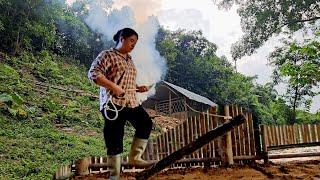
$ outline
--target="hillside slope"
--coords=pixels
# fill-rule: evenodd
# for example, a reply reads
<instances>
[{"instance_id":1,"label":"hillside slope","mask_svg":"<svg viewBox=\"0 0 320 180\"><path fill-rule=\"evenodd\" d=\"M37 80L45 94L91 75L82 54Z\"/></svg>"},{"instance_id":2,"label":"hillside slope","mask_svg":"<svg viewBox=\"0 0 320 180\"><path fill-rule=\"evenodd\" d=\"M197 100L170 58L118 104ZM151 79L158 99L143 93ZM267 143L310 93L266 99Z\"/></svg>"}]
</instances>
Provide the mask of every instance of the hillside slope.
<instances>
[{"instance_id":1,"label":"hillside slope","mask_svg":"<svg viewBox=\"0 0 320 180\"><path fill-rule=\"evenodd\" d=\"M98 99L95 97L98 93L98 87L91 84L87 79L85 67L66 59L53 55L46 51L42 51L40 54L36 55L25 53L17 57L12 57L5 54L1 54L0 59L0 169L0 179L51 179L53 174L60 165L69 163L80 158L90 156L101 156L105 155L104 143L102 135L103 119L98 110ZM124 143L126 155L131 138L126 138L133 135L132 128L128 125Z\"/></svg>"}]
</instances>

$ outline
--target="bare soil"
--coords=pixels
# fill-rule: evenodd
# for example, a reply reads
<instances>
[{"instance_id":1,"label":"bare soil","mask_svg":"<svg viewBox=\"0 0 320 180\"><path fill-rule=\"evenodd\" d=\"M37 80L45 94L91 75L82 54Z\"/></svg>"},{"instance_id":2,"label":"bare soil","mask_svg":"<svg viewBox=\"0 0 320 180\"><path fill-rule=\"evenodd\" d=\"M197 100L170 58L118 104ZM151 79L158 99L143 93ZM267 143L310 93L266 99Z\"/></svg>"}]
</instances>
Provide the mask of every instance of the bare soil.
<instances>
[{"instance_id":1,"label":"bare soil","mask_svg":"<svg viewBox=\"0 0 320 180\"><path fill-rule=\"evenodd\" d=\"M268 164L263 164L259 162L249 165L244 165L225 168L221 167L211 167L206 169L201 167L191 168L171 169L165 170L149 179L152 180L208 180L215 179L213 180L238 179L304 179L320 179L320 157L318 158L314 158L314 160L300 161L275 162L271 162ZM108 171L103 173L98 173L80 177L76 177L73 179L82 180L102 180L108 178ZM135 179L134 177L137 172L121 172L121 180L131 180Z\"/></svg>"}]
</instances>

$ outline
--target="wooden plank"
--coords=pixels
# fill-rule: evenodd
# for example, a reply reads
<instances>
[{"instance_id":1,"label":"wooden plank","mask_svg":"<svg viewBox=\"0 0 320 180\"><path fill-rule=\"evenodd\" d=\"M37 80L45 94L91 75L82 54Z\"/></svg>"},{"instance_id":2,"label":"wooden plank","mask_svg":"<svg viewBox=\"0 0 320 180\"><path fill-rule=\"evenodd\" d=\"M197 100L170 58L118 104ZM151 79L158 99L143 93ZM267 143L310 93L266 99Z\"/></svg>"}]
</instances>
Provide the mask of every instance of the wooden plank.
<instances>
[{"instance_id":1,"label":"wooden plank","mask_svg":"<svg viewBox=\"0 0 320 180\"><path fill-rule=\"evenodd\" d=\"M180 149L181 145L181 141L180 137L181 127L180 129L181 125L180 123L179 126L178 124L174 130L174 134L175 138L176 147L175 151L179 149Z\"/></svg>"},{"instance_id":2,"label":"wooden plank","mask_svg":"<svg viewBox=\"0 0 320 180\"><path fill-rule=\"evenodd\" d=\"M154 152L155 160L159 160L160 159L159 154L160 150L159 152L160 147L159 149L159 143L158 145L159 141L159 136L158 136L155 141L154 146Z\"/></svg>"},{"instance_id":3,"label":"wooden plank","mask_svg":"<svg viewBox=\"0 0 320 180\"><path fill-rule=\"evenodd\" d=\"M207 130L206 132L206 126L207 128L206 123L206 116L205 112L203 112L201 118L200 117L201 121L201 135L202 135L206 134ZM202 148L203 150L203 158L207 156L205 156L207 149L207 145Z\"/></svg>"},{"instance_id":4,"label":"wooden plank","mask_svg":"<svg viewBox=\"0 0 320 180\"><path fill-rule=\"evenodd\" d=\"M316 134L316 128L315 124L311 124L313 125L310 125L310 129L311 133L310 132L311 138L311 142L316 142L317 141Z\"/></svg>"},{"instance_id":5,"label":"wooden plank","mask_svg":"<svg viewBox=\"0 0 320 180\"><path fill-rule=\"evenodd\" d=\"M163 154L162 143L162 138L161 140L162 135L160 135L157 137L157 141L158 147L157 145L158 149L158 154L159 160L163 158L162 152Z\"/></svg>"},{"instance_id":6,"label":"wooden plank","mask_svg":"<svg viewBox=\"0 0 320 180\"><path fill-rule=\"evenodd\" d=\"M306 137L307 142L308 144L311 140L310 139L310 133L309 124L306 124L304 125Z\"/></svg>"},{"instance_id":7,"label":"wooden plank","mask_svg":"<svg viewBox=\"0 0 320 180\"><path fill-rule=\"evenodd\" d=\"M299 138L299 142L297 143L304 143L303 130L303 128L301 124L299 124L298 127Z\"/></svg>"},{"instance_id":8,"label":"wooden plank","mask_svg":"<svg viewBox=\"0 0 320 180\"><path fill-rule=\"evenodd\" d=\"M282 140L281 131L281 127L282 126L278 125L276 127L278 135L279 144L277 145L282 145Z\"/></svg>"},{"instance_id":9,"label":"wooden plank","mask_svg":"<svg viewBox=\"0 0 320 180\"><path fill-rule=\"evenodd\" d=\"M272 143L273 145L273 142L271 128L270 126L267 126L267 132L268 142L267 147L271 145Z\"/></svg>"},{"instance_id":10,"label":"wooden plank","mask_svg":"<svg viewBox=\"0 0 320 180\"><path fill-rule=\"evenodd\" d=\"M284 144L289 144L288 140L289 136L287 126L288 125L284 125L283 128L283 134Z\"/></svg>"},{"instance_id":11,"label":"wooden plank","mask_svg":"<svg viewBox=\"0 0 320 180\"><path fill-rule=\"evenodd\" d=\"M191 143L179 150L171 154L167 157L166 158L161 160L149 168L141 172L136 174L136 176L135 176L137 180L145 180L164 169L165 167L169 166L174 163L178 160L182 158L182 157L195 151L214 139L218 137L223 135L229 131L234 127L240 125L245 122L245 117L241 115L239 115L230 121L218 127L204 135L200 137L195 141Z\"/></svg>"},{"instance_id":12,"label":"wooden plank","mask_svg":"<svg viewBox=\"0 0 320 180\"><path fill-rule=\"evenodd\" d=\"M184 121L181 125L181 130L180 134L181 140L181 146L179 147L183 147L185 144L185 138L184 134L185 130L185 122L187 121Z\"/></svg>"},{"instance_id":13,"label":"wooden plank","mask_svg":"<svg viewBox=\"0 0 320 180\"><path fill-rule=\"evenodd\" d=\"M215 139L217 140L214 140L214 147L215 153L215 157L219 157L220 156L219 151L221 148L219 144L219 139ZM213 128L215 128L219 126L219 118L218 117L214 117L213 119L214 121Z\"/></svg>"},{"instance_id":14,"label":"wooden plank","mask_svg":"<svg viewBox=\"0 0 320 180\"><path fill-rule=\"evenodd\" d=\"M279 145L283 145L282 140L283 142L282 137L281 126L278 125L277 128L279 141Z\"/></svg>"},{"instance_id":15,"label":"wooden plank","mask_svg":"<svg viewBox=\"0 0 320 180\"><path fill-rule=\"evenodd\" d=\"M215 149L216 149L215 145L215 141L214 140L210 142L210 146L211 148L210 153L210 157L215 158L213 157L217 157L215 153ZM214 124L214 118L216 117L210 116L209 117L209 130L210 132L213 128ZM214 114L216 114L216 108L212 108L214 107L210 108L209 113Z\"/></svg>"},{"instance_id":16,"label":"wooden plank","mask_svg":"<svg viewBox=\"0 0 320 180\"><path fill-rule=\"evenodd\" d=\"M276 150L283 149L294 148L305 147L320 146L320 142L316 142L312 143L306 143L292 144L286 145L274 146L270 146L269 145L268 150Z\"/></svg>"},{"instance_id":17,"label":"wooden plank","mask_svg":"<svg viewBox=\"0 0 320 180\"><path fill-rule=\"evenodd\" d=\"M300 144L298 143L303 143L303 138L302 131L302 127L299 123L297 126L298 138L298 142L296 143Z\"/></svg>"},{"instance_id":18,"label":"wooden plank","mask_svg":"<svg viewBox=\"0 0 320 180\"><path fill-rule=\"evenodd\" d=\"M175 131L177 127L176 125L172 130L171 132L172 142L172 152L175 152L177 149L177 144ZM179 165L175 164L172 166L176 167Z\"/></svg>"},{"instance_id":19,"label":"wooden plank","mask_svg":"<svg viewBox=\"0 0 320 180\"><path fill-rule=\"evenodd\" d=\"M288 140L288 144L293 144L293 140L292 131L292 125L287 125L288 137L289 135Z\"/></svg>"},{"instance_id":20,"label":"wooden plank","mask_svg":"<svg viewBox=\"0 0 320 180\"><path fill-rule=\"evenodd\" d=\"M165 148L166 156L170 155L171 151L170 153L169 141L169 137L168 136L169 130L164 134L165 140Z\"/></svg>"},{"instance_id":21,"label":"wooden plank","mask_svg":"<svg viewBox=\"0 0 320 180\"><path fill-rule=\"evenodd\" d=\"M306 124L307 132L308 139L308 143L311 143L312 141L312 136L311 125L310 124Z\"/></svg>"},{"instance_id":22,"label":"wooden plank","mask_svg":"<svg viewBox=\"0 0 320 180\"><path fill-rule=\"evenodd\" d=\"M232 147L233 155L236 156L238 155L237 152L236 138L236 134L235 129L232 129L230 133L231 133ZM232 114L230 114L233 118L234 116L232 110L230 113Z\"/></svg>"},{"instance_id":23,"label":"wooden plank","mask_svg":"<svg viewBox=\"0 0 320 180\"><path fill-rule=\"evenodd\" d=\"M320 124L317 124L317 129L318 141L316 142L320 142Z\"/></svg>"},{"instance_id":24,"label":"wooden plank","mask_svg":"<svg viewBox=\"0 0 320 180\"><path fill-rule=\"evenodd\" d=\"M282 133L283 145L289 144L287 142L287 138L286 125L282 125Z\"/></svg>"},{"instance_id":25,"label":"wooden plank","mask_svg":"<svg viewBox=\"0 0 320 180\"><path fill-rule=\"evenodd\" d=\"M248 121L249 125L250 141L250 147L251 155L256 155L255 141L254 137L254 133L253 122L252 113L250 113L252 112L248 113Z\"/></svg>"},{"instance_id":26,"label":"wooden plank","mask_svg":"<svg viewBox=\"0 0 320 180\"><path fill-rule=\"evenodd\" d=\"M184 147L187 143L187 126L188 118L182 125L182 133L181 131L182 135L181 133L182 137L182 147ZM188 165L184 164L182 165L185 167Z\"/></svg>"},{"instance_id":27,"label":"wooden plank","mask_svg":"<svg viewBox=\"0 0 320 180\"><path fill-rule=\"evenodd\" d=\"M284 130L283 134L284 144L289 144L288 140L289 136L287 128L287 125L284 125L283 127L284 129L282 130Z\"/></svg>"},{"instance_id":28,"label":"wooden plank","mask_svg":"<svg viewBox=\"0 0 320 180\"><path fill-rule=\"evenodd\" d=\"M172 146L172 149L171 147L172 152L175 152L177 148L176 147L177 143L176 145L176 141L175 137L176 139L174 132L175 128L172 128L171 133L171 140L172 144L171 142Z\"/></svg>"},{"instance_id":29,"label":"wooden plank","mask_svg":"<svg viewBox=\"0 0 320 180\"><path fill-rule=\"evenodd\" d=\"M250 135L249 130L248 117L248 113L246 112L242 112L245 114L246 120L244 124L244 128L245 142L245 151L246 153L244 154L248 155L251 155L250 148Z\"/></svg>"},{"instance_id":30,"label":"wooden plank","mask_svg":"<svg viewBox=\"0 0 320 180\"><path fill-rule=\"evenodd\" d=\"M297 126L295 123L293 126L293 135L294 143L292 144L298 144L298 133Z\"/></svg>"},{"instance_id":31,"label":"wooden plank","mask_svg":"<svg viewBox=\"0 0 320 180\"><path fill-rule=\"evenodd\" d=\"M218 157L218 155L216 155L216 151L218 148L217 140L213 140L212 142L211 140L212 153L211 151L212 157ZM217 117L211 117L210 120L211 124L210 126L210 130L212 130L217 126L215 126L217 122Z\"/></svg>"},{"instance_id":32,"label":"wooden plank","mask_svg":"<svg viewBox=\"0 0 320 180\"><path fill-rule=\"evenodd\" d=\"M286 158L290 158L305 157L309 157L320 156L320 152L312 152L310 153L304 153L288 154L279 154L269 155L269 159L275 159Z\"/></svg>"},{"instance_id":33,"label":"wooden plank","mask_svg":"<svg viewBox=\"0 0 320 180\"><path fill-rule=\"evenodd\" d=\"M288 142L288 144L293 144L293 136L292 129L292 125L287 125L289 137Z\"/></svg>"},{"instance_id":34,"label":"wooden plank","mask_svg":"<svg viewBox=\"0 0 320 180\"><path fill-rule=\"evenodd\" d=\"M186 130L187 134L186 135L187 139L185 140L187 140L185 145L190 143L191 142L190 135L191 135L190 128L191 117L189 117L187 122L186 123ZM188 155L189 159L191 156L192 155Z\"/></svg>"},{"instance_id":35,"label":"wooden plank","mask_svg":"<svg viewBox=\"0 0 320 180\"><path fill-rule=\"evenodd\" d=\"M235 139L234 144L235 142L235 147L236 153L235 151L234 156L240 156L240 152L239 141L239 136L238 127L237 127L235 128L234 129L234 135ZM237 113L236 114L236 109L232 104L233 117L235 117Z\"/></svg>"},{"instance_id":36,"label":"wooden plank","mask_svg":"<svg viewBox=\"0 0 320 180\"><path fill-rule=\"evenodd\" d=\"M236 141L237 147L237 155L240 156L242 155L241 139L240 135L241 133L240 126L238 126L235 128L236 132L236 137L237 143ZM239 114L238 107L236 106L234 106L235 110L235 116L237 116Z\"/></svg>"},{"instance_id":37,"label":"wooden plank","mask_svg":"<svg viewBox=\"0 0 320 180\"><path fill-rule=\"evenodd\" d=\"M200 120L200 115L199 113L197 117L196 115L195 124L195 128L196 126L195 131L196 133L195 140L199 138L198 137L202 136L200 134L200 128L199 126L200 122L199 124ZM201 158L202 150L202 148L199 148L196 152L196 158ZM199 163L196 165L200 165Z\"/></svg>"},{"instance_id":38,"label":"wooden plank","mask_svg":"<svg viewBox=\"0 0 320 180\"><path fill-rule=\"evenodd\" d=\"M237 127L239 127L239 142L240 152L240 156L246 155L245 154L244 148L245 149L244 145L245 147L244 142L244 135L243 124ZM240 114L241 112L241 108L237 106L238 113L236 114Z\"/></svg>"},{"instance_id":39,"label":"wooden plank","mask_svg":"<svg viewBox=\"0 0 320 180\"><path fill-rule=\"evenodd\" d=\"M190 142L188 144L194 141L194 117L191 117L190 122ZM195 158L195 154L193 152L191 155L190 153L190 158Z\"/></svg>"},{"instance_id":40,"label":"wooden plank","mask_svg":"<svg viewBox=\"0 0 320 180\"><path fill-rule=\"evenodd\" d=\"M274 125L272 125L274 137L274 141L275 145L280 145L278 143L278 139L277 135L276 126Z\"/></svg>"},{"instance_id":41,"label":"wooden plank","mask_svg":"<svg viewBox=\"0 0 320 180\"><path fill-rule=\"evenodd\" d=\"M198 118L198 116L195 116L193 123L193 129L194 127L193 131L194 129L193 141L195 141L198 137L198 129L196 128L198 128L197 124ZM194 158L199 158L199 148L198 150L194 152ZM199 164L194 164L197 165Z\"/></svg>"},{"instance_id":42,"label":"wooden plank","mask_svg":"<svg viewBox=\"0 0 320 180\"><path fill-rule=\"evenodd\" d=\"M281 133L282 145L283 145L287 144L285 142L285 125L281 125Z\"/></svg>"},{"instance_id":43,"label":"wooden plank","mask_svg":"<svg viewBox=\"0 0 320 180\"><path fill-rule=\"evenodd\" d=\"M294 140L294 131L293 127L295 126L291 125L289 127L290 135L291 139L290 137L290 144L294 144L295 143Z\"/></svg>"},{"instance_id":44,"label":"wooden plank","mask_svg":"<svg viewBox=\"0 0 320 180\"><path fill-rule=\"evenodd\" d=\"M184 143L183 136L183 124L182 122L179 126L177 133L178 137L178 149L181 149L182 148ZM181 163L179 167L184 167L184 164Z\"/></svg>"},{"instance_id":45,"label":"wooden plank","mask_svg":"<svg viewBox=\"0 0 320 180\"><path fill-rule=\"evenodd\" d=\"M275 143L274 134L273 125L269 125L270 133L269 133L271 140L272 141L270 141L268 146L272 146L276 144Z\"/></svg>"},{"instance_id":46,"label":"wooden plank","mask_svg":"<svg viewBox=\"0 0 320 180\"><path fill-rule=\"evenodd\" d=\"M279 126L273 126L275 127L275 131L276 137L275 135L276 139L276 143L277 147L279 145L281 145L281 143L279 131Z\"/></svg>"},{"instance_id":47,"label":"wooden plank","mask_svg":"<svg viewBox=\"0 0 320 180\"><path fill-rule=\"evenodd\" d=\"M301 125L302 129L303 143L307 143L308 142L306 130L305 124L303 124Z\"/></svg>"},{"instance_id":48,"label":"wooden plank","mask_svg":"<svg viewBox=\"0 0 320 180\"><path fill-rule=\"evenodd\" d=\"M162 134L161 136L160 134L160 139L159 139L161 143L161 158L159 159L163 159L166 155L165 146L165 141L164 134Z\"/></svg>"},{"instance_id":49,"label":"wooden plank","mask_svg":"<svg viewBox=\"0 0 320 180\"><path fill-rule=\"evenodd\" d=\"M205 134L206 133L210 131L210 114L209 116L210 111L208 109L206 116L205 123L206 130ZM212 152L212 148L211 146L212 140L207 146L206 156L204 157L211 157L210 154Z\"/></svg>"},{"instance_id":50,"label":"wooden plank","mask_svg":"<svg viewBox=\"0 0 320 180\"><path fill-rule=\"evenodd\" d=\"M264 163L267 163L269 161L268 158L268 150L267 143L268 145L268 140L266 132L267 132L267 127L264 125L260 125L260 128L262 136L262 147L264 159Z\"/></svg>"},{"instance_id":51,"label":"wooden plank","mask_svg":"<svg viewBox=\"0 0 320 180\"><path fill-rule=\"evenodd\" d=\"M157 160L161 159L161 155L159 154L163 151L161 151L161 147L160 142L161 144L160 139L161 135L158 135L157 140L157 145L156 143L157 149Z\"/></svg>"},{"instance_id":52,"label":"wooden plank","mask_svg":"<svg viewBox=\"0 0 320 180\"><path fill-rule=\"evenodd\" d=\"M292 128L293 134L292 132L293 136L293 144L297 144L297 129L295 123L293 126L292 124Z\"/></svg>"}]
</instances>

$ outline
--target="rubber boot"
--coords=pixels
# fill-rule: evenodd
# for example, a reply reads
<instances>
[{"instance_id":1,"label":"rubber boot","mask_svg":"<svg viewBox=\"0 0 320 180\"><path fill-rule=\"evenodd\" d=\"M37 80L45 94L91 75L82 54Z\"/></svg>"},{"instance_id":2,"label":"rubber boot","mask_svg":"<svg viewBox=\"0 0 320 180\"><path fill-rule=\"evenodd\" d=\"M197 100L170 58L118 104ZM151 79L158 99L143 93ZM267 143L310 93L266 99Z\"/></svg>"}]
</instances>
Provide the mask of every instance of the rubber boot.
<instances>
[{"instance_id":1,"label":"rubber boot","mask_svg":"<svg viewBox=\"0 0 320 180\"><path fill-rule=\"evenodd\" d=\"M109 164L110 175L109 179L112 180L119 180L120 176L121 162L121 155L119 154L115 155L109 156L107 158L108 166Z\"/></svg>"},{"instance_id":2,"label":"rubber boot","mask_svg":"<svg viewBox=\"0 0 320 180\"><path fill-rule=\"evenodd\" d=\"M131 166L140 167L145 167L150 166L153 164L142 159L142 156L146 148L148 141L147 139L141 139L134 137L133 141L131 145L131 149L129 155L129 163Z\"/></svg>"}]
</instances>

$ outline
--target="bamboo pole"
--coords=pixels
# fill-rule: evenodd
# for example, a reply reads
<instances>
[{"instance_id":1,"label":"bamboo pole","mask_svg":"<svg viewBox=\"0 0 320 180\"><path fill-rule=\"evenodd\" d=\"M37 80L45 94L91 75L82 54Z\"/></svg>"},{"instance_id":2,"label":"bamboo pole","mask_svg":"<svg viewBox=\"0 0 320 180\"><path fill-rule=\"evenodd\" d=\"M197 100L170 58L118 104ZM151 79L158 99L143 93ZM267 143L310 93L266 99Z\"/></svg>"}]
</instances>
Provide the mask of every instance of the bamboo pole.
<instances>
[{"instance_id":1,"label":"bamboo pole","mask_svg":"<svg viewBox=\"0 0 320 180\"><path fill-rule=\"evenodd\" d=\"M250 147L251 155L256 155L255 141L254 136L253 120L252 113L249 113L248 116L249 129L250 133L249 131L250 135Z\"/></svg>"},{"instance_id":2,"label":"bamboo pole","mask_svg":"<svg viewBox=\"0 0 320 180\"><path fill-rule=\"evenodd\" d=\"M246 155L251 155L250 148L250 135L249 131L248 118L248 114L249 113L245 112L246 122L245 120L244 127L245 143L245 149Z\"/></svg>"},{"instance_id":3,"label":"bamboo pole","mask_svg":"<svg viewBox=\"0 0 320 180\"><path fill-rule=\"evenodd\" d=\"M317 126L317 132L318 142L320 142L320 124L315 125Z\"/></svg>"},{"instance_id":4,"label":"bamboo pole","mask_svg":"<svg viewBox=\"0 0 320 180\"><path fill-rule=\"evenodd\" d=\"M264 163L268 163L269 162L268 155L268 140L266 132L267 132L267 127L264 125L260 125L261 132L262 136L262 141L263 155Z\"/></svg>"}]
</instances>

